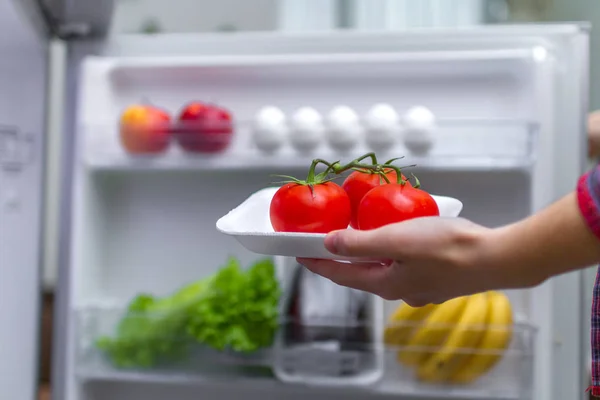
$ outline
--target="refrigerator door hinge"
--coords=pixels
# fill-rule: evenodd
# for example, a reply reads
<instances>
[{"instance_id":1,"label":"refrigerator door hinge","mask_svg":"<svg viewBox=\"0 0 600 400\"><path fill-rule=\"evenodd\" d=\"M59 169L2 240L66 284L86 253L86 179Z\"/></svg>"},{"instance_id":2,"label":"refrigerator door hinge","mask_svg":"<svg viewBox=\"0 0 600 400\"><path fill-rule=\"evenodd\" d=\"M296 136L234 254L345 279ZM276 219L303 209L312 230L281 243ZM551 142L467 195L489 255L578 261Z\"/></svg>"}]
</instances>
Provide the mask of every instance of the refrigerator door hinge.
<instances>
[{"instance_id":1,"label":"refrigerator door hinge","mask_svg":"<svg viewBox=\"0 0 600 400\"><path fill-rule=\"evenodd\" d=\"M39 11L51 36L64 40L70 40L85 39L95 37L104 37L108 32L113 15L114 5L115 0L79 0L75 1L59 0L34 0Z\"/></svg>"},{"instance_id":2,"label":"refrigerator door hinge","mask_svg":"<svg viewBox=\"0 0 600 400\"><path fill-rule=\"evenodd\" d=\"M73 22L62 24L55 28L55 33L57 37L63 40L71 40L84 38L88 37L92 35L92 27L87 23Z\"/></svg>"},{"instance_id":3,"label":"refrigerator door hinge","mask_svg":"<svg viewBox=\"0 0 600 400\"><path fill-rule=\"evenodd\" d=\"M4 126L0 126L0 168L7 171L19 171L29 164L33 163L33 135L21 133L17 127Z\"/></svg>"}]
</instances>

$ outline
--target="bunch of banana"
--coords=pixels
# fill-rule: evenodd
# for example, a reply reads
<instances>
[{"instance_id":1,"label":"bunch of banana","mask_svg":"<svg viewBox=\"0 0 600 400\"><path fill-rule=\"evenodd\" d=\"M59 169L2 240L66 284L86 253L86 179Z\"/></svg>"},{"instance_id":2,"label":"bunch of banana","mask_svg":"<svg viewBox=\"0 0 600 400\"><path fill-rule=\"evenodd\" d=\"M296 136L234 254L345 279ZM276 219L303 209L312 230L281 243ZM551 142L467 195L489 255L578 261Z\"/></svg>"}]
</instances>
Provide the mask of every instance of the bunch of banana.
<instances>
[{"instance_id":1,"label":"bunch of banana","mask_svg":"<svg viewBox=\"0 0 600 400\"><path fill-rule=\"evenodd\" d=\"M439 383L470 384L490 370L498 363L511 340L513 329L512 305L504 293L496 292L488 292L454 299L439 305L429 305L418 308L411 307L404 303L392 315L385 330L384 340L387 345L399 348L397 355L398 362L415 369L417 378L423 382Z\"/></svg>"}]
</instances>

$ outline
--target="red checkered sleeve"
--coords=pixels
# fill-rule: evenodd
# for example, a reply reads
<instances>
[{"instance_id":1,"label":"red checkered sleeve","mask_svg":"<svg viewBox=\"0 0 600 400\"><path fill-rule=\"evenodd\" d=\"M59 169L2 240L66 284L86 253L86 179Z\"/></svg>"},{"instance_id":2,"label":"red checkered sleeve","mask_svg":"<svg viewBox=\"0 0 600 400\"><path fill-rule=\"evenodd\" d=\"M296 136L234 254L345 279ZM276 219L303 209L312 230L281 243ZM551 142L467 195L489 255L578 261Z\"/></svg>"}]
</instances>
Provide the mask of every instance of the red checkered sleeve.
<instances>
[{"instance_id":1,"label":"red checkered sleeve","mask_svg":"<svg viewBox=\"0 0 600 400\"><path fill-rule=\"evenodd\" d=\"M577 187L577 194L578 204L584 219L592 232L600 239L600 163L594 169L582 176L579 180ZM591 319L591 348L592 354L591 377L592 381L589 389L594 397L600 396L600 268L599 268L594 286Z\"/></svg>"}]
</instances>

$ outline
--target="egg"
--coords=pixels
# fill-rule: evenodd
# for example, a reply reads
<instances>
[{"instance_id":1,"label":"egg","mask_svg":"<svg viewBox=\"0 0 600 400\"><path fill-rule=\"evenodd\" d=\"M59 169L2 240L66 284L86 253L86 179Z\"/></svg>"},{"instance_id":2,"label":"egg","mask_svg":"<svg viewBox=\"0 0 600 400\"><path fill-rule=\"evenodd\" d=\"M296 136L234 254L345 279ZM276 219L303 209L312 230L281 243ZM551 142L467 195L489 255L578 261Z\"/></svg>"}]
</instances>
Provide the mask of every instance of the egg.
<instances>
[{"instance_id":1,"label":"egg","mask_svg":"<svg viewBox=\"0 0 600 400\"><path fill-rule=\"evenodd\" d=\"M365 126L367 130L366 137L366 141L372 148L379 149L384 149L394 145L399 128L399 116L392 106L384 103L380 103L373 106L367 113L364 120Z\"/></svg>"},{"instance_id":2,"label":"egg","mask_svg":"<svg viewBox=\"0 0 600 400\"><path fill-rule=\"evenodd\" d=\"M436 127L436 118L432 111L425 107L421 106L417 106L409 109L405 114L402 121L404 130L403 139L405 147L414 154L420 155L424 155L434 146L434 135Z\"/></svg>"},{"instance_id":3,"label":"egg","mask_svg":"<svg viewBox=\"0 0 600 400\"><path fill-rule=\"evenodd\" d=\"M284 145L288 134L288 128L285 114L278 108L273 106L272 106L265 106L256 115L253 130L253 141L257 148L265 152L274 152Z\"/></svg>"},{"instance_id":4,"label":"egg","mask_svg":"<svg viewBox=\"0 0 600 400\"><path fill-rule=\"evenodd\" d=\"M358 116L354 110L346 106L338 106L331 110L326 119L326 135L329 145L333 148L340 151L347 151L354 147L359 141L362 130Z\"/></svg>"},{"instance_id":5,"label":"egg","mask_svg":"<svg viewBox=\"0 0 600 400\"><path fill-rule=\"evenodd\" d=\"M290 121L290 132L289 136L292 146L297 150L301 152L307 152L313 150L318 147L323 139L324 131L325 130L322 116L314 109L310 107L302 107L294 113Z\"/></svg>"}]
</instances>

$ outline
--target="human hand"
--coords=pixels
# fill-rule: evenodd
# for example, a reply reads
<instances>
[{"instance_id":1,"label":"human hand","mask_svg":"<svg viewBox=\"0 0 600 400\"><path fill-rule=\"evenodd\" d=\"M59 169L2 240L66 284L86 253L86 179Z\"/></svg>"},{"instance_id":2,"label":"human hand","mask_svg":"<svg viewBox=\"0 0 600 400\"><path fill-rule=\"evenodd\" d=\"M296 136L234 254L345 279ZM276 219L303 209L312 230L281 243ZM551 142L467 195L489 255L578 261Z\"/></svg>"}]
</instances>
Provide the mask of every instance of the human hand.
<instances>
[{"instance_id":1,"label":"human hand","mask_svg":"<svg viewBox=\"0 0 600 400\"><path fill-rule=\"evenodd\" d=\"M401 299L413 306L420 306L431 303L440 303L452 298L493 289L495 285L502 284L501 278L496 274L499 270L486 256L487 236L492 230L475 224L462 218L445 218L434 217L415 219L368 231L348 230L332 232L325 239L325 247L334 254L349 257L355 257L382 261L378 262L351 263L320 259L298 259L299 262L313 272L323 276L338 284L373 293L389 300Z\"/></svg>"}]
</instances>

